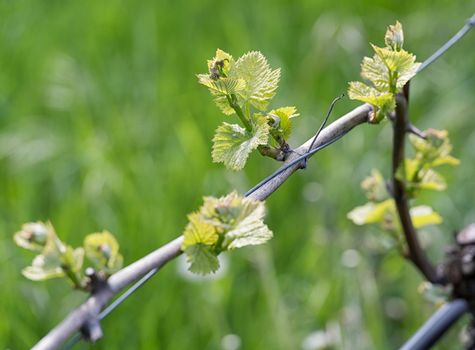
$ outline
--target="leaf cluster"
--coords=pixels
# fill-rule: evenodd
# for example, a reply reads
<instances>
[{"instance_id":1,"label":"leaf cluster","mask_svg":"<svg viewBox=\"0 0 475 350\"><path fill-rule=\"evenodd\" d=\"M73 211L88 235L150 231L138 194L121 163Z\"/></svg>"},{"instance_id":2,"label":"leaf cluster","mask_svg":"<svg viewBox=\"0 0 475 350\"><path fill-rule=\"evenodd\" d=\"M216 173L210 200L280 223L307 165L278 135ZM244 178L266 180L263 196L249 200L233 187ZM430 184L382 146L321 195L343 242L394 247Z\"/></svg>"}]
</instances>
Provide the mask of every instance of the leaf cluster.
<instances>
[{"instance_id":1,"label":"leaf cluster","mask_svg":"<svg viewBox=\"0 0 475 350\"><path fill-rule=\"evenodd\" d=\"M415 154L413 158L407 158L397 171L396 176L400 181L404 182L407 194L411 198L416 197L420 191L426 189L440 191L445 190L447 186L445 180L441 174L433 169L442 165L450 165L454 166L460 164L459 160L450 155L452 147L446 130L440 130L430 129L425 132L426 140L414 135L409 135L410 142L415 150Z\"/></svg>"},{"instance_id":2,"label":"leaf cluster","mask_svg":"<svg viewBox=\"0 0 475 350\"><path fill-rule=\"evenodd\" d=\"M254 51L248 53L235 60L227 53L218 49L214 58L208 61L208 74L197 74L199 83L207 87L214 98L215 103L225 115L235 115L240 119L240 124L224 122L217 128L213 139L212 156L214 162L221 162L230 170L239 170L243 168L251 152L257 149L264 155L280 160L284 160L289 149L287 141L292 129L292 119L298 115L295 107L283 107L269 111L267 111L270 100L274 97L280 77L280 69L271 69L265 57L260 52Z\"/></svg>"},{"instance_id":3,"label":"leaf cluster","mask_svg":"<svg viewBox=\"0 0 475 350\"><path fill-rule=\"evenodd\" d=\"M22 270L22 274L27 278L34 281L41 281L53 278L66 278L73 287L84 290L90 290L90 279L85 272L87 267L92 267L99 278L104 279L121 268L124 260L119 253L119 246L113 235L107 231L86 235L83 247L74 248L66 244L59 239L51 223L36 222L24 224L21 230L14 235L14 240L17 245L25 249L38 253L30 265Z\"/></svg>"},{"instance_id":4,"label":"leaf cluster","mask_svg":"<svg viewBox=\"0 0 475 350\"><path fill-rule=\"evenodd\" d=\"M442 175L435 171L434 168L443 165L459 165L459 160L450 155L452 148L446 131L430 129L425 132L425 139L411 134L409 139L415 151L413 158L406 158L396 173L397 179L404 182L406 194L411 199L415 198L423 190L434 190L441 191L446 188L446 183ZM358 225L377 224L384 230L388 232L400 242L402 233L399 223L394 201L390 196L386 183L381 173L377 170L372 170L371 176L363 180L362 187L366 192L369 202L355 208L348 214L348 218ZM410 209L410 214L416 229L429 225L441 224L442 217L429 206L421 205Z\"/></svg>"},{"instance_id":5,"label":"leaf cluster","mask_svg":"<svg viewBox=\"0 0 475 350\"><path fill-rule=\"evenodd\" d=\"M219 262L217 257L221 252L246 246L263 244L272 238L273 234L263 221L265 214L265 207L263 202L239 196L235 191L225 196L219 198L211 197L205 197L204 202L198 211L188 215L189 222L184 231L184 240L181 248L185 253L190 264L189 270L194 273L203 274L214 272L219 268Z\"/></svg>"},{"instance_id":6,"label":"leaf cluster","mask_svg":"<svg viewBox=\"0 0 475 350\"><path fill-rule=\"evenodd\" d=\"M420 63L416 63L416 57L412 54L402 49L404 38L402 26L398 21L396 24L389 27L385 35L385 39L386 47L371 46L375 53L372 58L364 57L361 66L361 76L370 82L370 85L360 82L353 81L349 83L348 94L350 98L371 104L375 109L369 122L378 123L389 113L395 109L395 96L410 79L417 73Z\"/></svg>"}]
</instances>

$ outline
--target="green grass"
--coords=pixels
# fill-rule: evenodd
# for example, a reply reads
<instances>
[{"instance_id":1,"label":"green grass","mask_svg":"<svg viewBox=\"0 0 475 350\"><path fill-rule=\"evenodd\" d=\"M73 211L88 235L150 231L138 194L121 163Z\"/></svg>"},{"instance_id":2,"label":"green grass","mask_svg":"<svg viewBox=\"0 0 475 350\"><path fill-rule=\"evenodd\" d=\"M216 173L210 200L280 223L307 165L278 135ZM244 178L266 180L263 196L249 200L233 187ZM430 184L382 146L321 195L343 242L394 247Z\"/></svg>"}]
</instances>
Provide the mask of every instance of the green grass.
<instances>
[{"instance_id":1,"label":"green grass","mask_svg":"<svg viewBox=\"0 0 475 350\"><path fill-rule=\"evenodd\" d=\"M86 295L71 291L63 281L32 283L19 274L33 257L14 246L11 236L24 222L50 219L63 239L78 246L87 233L108 229L117 236L127 264L180 234L186 222L186 214L200 206L202 195L221 195L235 189L242 193L277 168L278 164L254 154L243 172L233 173L210 161L211 137L223 117L194 75L206 70L206 59L212 57L217 46L237 57L250 50L262 50L273 67L282 67L282 80L273 106L296 105L301 112L291 144L299 145L317 129L331 100L346 90L348 81L359 79L360 58L371 54L369 43L381 44L386 26L400 20L405 27L406 47L422 61L451 36L475 9L461 3L438 0L428 5L411 1L394 2L258 1L225 2L181 1L1 1L0 62L0 234L0 348L27 349L84 299ZM308 169L295 175L268 200L268 222L276 237L266 246L227 254L228 269L219 279L195 282L182 276L177 261L171 263L103 322L105 338L92 348L117 349L221 349L224 335L235 334L241 339L241 349L298 349L312 332L330 328L341 336L340 349L386 349L398 347L435 309L416 291L421 279L415 269L394 253L386 253L381 247L383 234L372 228L352 226L345 213L366 200L358 185L374 166L389 174L390 128L386 125L360 127L310 161ZM433 66L413 80L410 116L419 127L448 128L462 165L447 171L450 186L446 193L429 194L423 199L444 215L445 222L430 233L432 255L439 258L453 231L475 220L473 171L475 139L475 67L474 32L469 35ZM354 269L342 265L342 253L351 249L358 251L359 263ZM345 99L335 107L334 117L358 105ZM441 348L453 349L458 339L456 330Z\"/></svg>"}]
</instances>

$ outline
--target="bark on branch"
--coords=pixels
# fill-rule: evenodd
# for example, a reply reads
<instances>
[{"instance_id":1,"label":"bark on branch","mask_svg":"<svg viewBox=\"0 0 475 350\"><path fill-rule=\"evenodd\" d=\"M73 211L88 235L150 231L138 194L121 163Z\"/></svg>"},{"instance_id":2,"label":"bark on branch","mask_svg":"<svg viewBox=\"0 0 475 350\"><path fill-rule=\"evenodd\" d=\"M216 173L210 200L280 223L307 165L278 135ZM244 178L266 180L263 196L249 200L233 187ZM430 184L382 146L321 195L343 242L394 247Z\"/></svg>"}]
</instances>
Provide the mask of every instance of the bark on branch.
<instances>
[{"instance_id":1,"label":"bark on branch","mask_svg":"<svg viewBox=\"0 0 475 350\"><path fill-rule=\"evenodd\" d=\"M392 166L392 171L393 195L405 239L407 244L408 252L408 257L425 277L429 282L436 283L440 282L437 272L434 266L430 263L421 246L414 226L411 218L409 205L405 190L405 186L403 182L397 179L396 174L399 167L403 165L405 153L405 138L407 131L408 120L407 116L408 100L408 84L404 92L397 95L396 102L396 109L393 127L393 143Z\"/></svg>"}]
</instances>

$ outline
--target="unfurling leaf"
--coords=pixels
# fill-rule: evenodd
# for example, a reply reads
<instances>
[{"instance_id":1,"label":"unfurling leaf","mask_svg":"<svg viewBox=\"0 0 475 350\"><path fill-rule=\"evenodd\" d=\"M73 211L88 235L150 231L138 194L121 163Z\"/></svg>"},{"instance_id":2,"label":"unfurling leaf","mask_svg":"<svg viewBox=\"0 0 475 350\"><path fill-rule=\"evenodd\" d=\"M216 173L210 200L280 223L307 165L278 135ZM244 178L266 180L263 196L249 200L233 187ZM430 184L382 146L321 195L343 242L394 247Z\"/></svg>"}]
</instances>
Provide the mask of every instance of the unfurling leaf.
<instances>
[{"instance_id":1,"label":"unfurling leaf","mask_svg":"<svg viewBox=\"0 0 475 350\"><path fill-rule=\"evenodd\" d=\"M273 119L272 127L276 129L279 134L284 140L288 139L291 133L292 129L292 119L299 116L296 107L292 106L282 107L277 109L271 110L268 114L269 117Z\"/></svg>"},{"instance_id":2,"label":"unfurling leaf","mask_svg":"<svg viewBox=\"0 0 475 350\"><path fill-rule=\"evenodd\" d=\"M372 46L376 54L373 59L379 58L386 67L386 74L389 84L395 86L398 91L400 89L417 73L420 63L415 63L416 57L405 50L396 51L388 48L380 48L372 44Z\"/></svg>"},{"instance_id":3,"label":"unfurling leaf","mask_svg":"<svg viewBox=\"0 0 475 350\"><path fill-rule=\"evenodd\" d=\"M390 91L390 78L388 68L377 54L372 57L374 58L364 57L361 66L361 76L365 79L371 82L377 90L383 93Z\"/></svg>"},{"instance_id":4,"label":"unfurling leaf","mask_svg":"<svg viewBox=\"0 0 475 350\"><path fill-rule=\"evenodd\" d=\"M369 200L377 202L384 200L388 197L388 191L387 191L384 179L381 173L377 169L373 169L370 176L367 177L362 181L361 186L366 192L366 194Z\"/></svg>"},{"instance_id":5,"label":"unfurling leaf","mask_svg":"<svg viewBox=\"0 0 475 350\"><path fill-rule=\"evenodd\" d=\"M427 163L429 166L434 167L446 164L449 165L459 165L459 160L451 156L452 146L448 137L448 134L446 130L441 130L429 129L425 132L426 140L422 139L413 135L409 135L409 139L412 145L415 149L417 153L416 158L420 159Z\"/></svg>"},{"instance_id":6,"label":"unfurling leaf","mask_svg":"<svg viewBox=\"0 0 475 350\"><path fill-rule=\"evenodd\" d=\"M60 277L66 278L74 288L90 291L89 279L85 275L83 269L85 254L92 261L101 277L107 278L107 276L121 268L122 264L122 257L118 252L118 245L114 238L110 233L106 231L89 235L86 237L84 247L74 248L62 242L57 236L53 227L49 222L46 224L38 222L26 224L22 226L22 231L16 233L14 237L16 243L22 247L39 253L33 260L31 265L22 270L23 275L27 278L36 281L40 281Z\"/></svg>"},{"instance_id":7,"label":"unfurling leaf","mask_svg":"<svg viewBox=\"0 0 475 350\"><path fill-rule=\"evenodd\" d=\"M16 233L14 237L16 243L22 247L40 253L33 260L32 264L21 271L26 278L36 281L41 281L53 278L62 277L66 276L75 287L83 287L80 271L83 263L84 250L81 248L74 249L64 244L57 236L52 225L49 223L45 224L41 222L26 224L22 226L22 231Z\"/></svg>"},{"instance_id":8,"label":"unfurling leaf","mask_svg":"<svg viewBox=\"0 0 475 350\"><path fill-rule=\"evenodd\" d=\"M198 77L199 83L209 88L211 93L216 96L223 96L237 93L245 87L245 83L243 79L231 78L223 78L215 80L208 75L204 74L199 74Z\"/></svg>"},{"instance_id":9,"label":"unfurling leaf","mask_svg":"<svg viewBox=\"0 0 475 350\"><path fill-rule=\"evenodd\" d=\"M50 223L45 224L41 222L34 223L29 223L22 225L22 230L14 234L14 239L16 244L21 247L28 250L36 252L41 252L44 248L46 244L49 236L55 235L52 227Z\"/></svg>"},{"instance_id":10,"label":"unfurling leaf","mask_svg":"<svg viewBox=\"0 0 475 350\"><path fill-rule=\"evenodd\" d=\"M209 197L204 197L204 203L198 212L189 215L189 222L185 229L182 247L190 263L190 271L204 274L215 271L219 265L216 257L220 252L250 245L263 244L272 237L272 233L263 221L265 213L264 203L259 201L241 197L235 191L221 198Z\"/></svg>"},{"instance_id":11,"label":"unfurling leaf","mask_svg":"<svg viewBox=\"0 0 475 350\"><path fill-rule=\"evenodd\" d=\"M430 190L441 191L445 190L447 186L445 180L440 174L435 171L431 169L426 169L428 170L424 170L422 176L418 185L416 186L422 189L426 189Z\"/></svg>"},{"instance_id":12,"label":"unfurling leaf","mask_svg":"<svg viewBox=\"0 0 475 350\"><path fill-rule=\"evenodd\" d=\"M61 266L61 261L59 255L49 254L51 255L46 255L40 254L35 257L31 265L27 267L22 270L22 274L27 278L34 281L41 281L53 278L62 277L65 275L63 270Z\"/></svg>"},{"instance_id":13,"label":"unfurling leaf","mask_svg":"<svg viewBox=\"0 0 475 350\"><path fill-rule=\"evenodd\" d=\"M452 165L458 165L460 161L450 155L452 147L448 138L446 131L441 131L430 129L425 132L426 140L411 134L409 137L411 143L415 149L416 153L412 159L405 159L404 165L397 170L396 177L405 183L408 194L412 197L420 190L427 189L441 191L446 189L446 183L443 177L432 168L445 164Z\"/></svg>"},{"instance_id":14,"label":"unfurling leaf","mask_svg":"<svg viewBox=\"0 0 475 350\"><path fill-rule=\"evenodd\" d=\"M393 94L388 92L383 92L378 90L363 83L359 82L350 82L349 85L348 94L350 99L354 99L371 104L381 110L388 112L395 108L395 103Z\"/></svg>"},{"instance_id":15,"label":"unfurling leaf","mask_svg":"<svg viewBox=\"0 0 475 350\"><path fill-rule=\"evenodd\" d=\"M203 275L217 271L219 267L219 262L217 257L213 251L211 247L204 244L199 243L190 246L184 251L187 257L187 260L190 264L189 270L194 273Z\"/></svg>"},{"instance_id":16,"label":"unfurling leaf","mask_svg":"<svg viewBox=\"0 0 475 350\"><path fill-rule=\"evenodd\" d=\"M385 35L385 43L387 46L392 48L393 50L398 51L402 49L404 41L404 37L403 33L402 26L398 20L395 25L391 25L389 26Z\"/></svg>"},{"instance_id":17,"label":"unfurling leaf","mask_svg":"<svg viewBox=\"0 0 475 350\"><path fill-rule=\"evenodd\" d=\"M260 145L267 144L269 136L269 126L265 117L256 120L252 131L248 131L242 127L236 124L231 124L224 122L217 129L213 141L212 157L214 162L223 162L227 168L233 170L239 170L243 168L250 153Z\"/></svg>"},{"instance_id":18,"label":"unfurling leaf","mask_svg":"<svg viewBox=\"0 0 475 350\"><path fill-rule=\"evenodd\" d=\"M225 52L218 48L215 56L212 60L208 60L208 65L209 75L212 79L217 80L218 78L227 77L229 74L232 67L234 63L233 57L229 54Z\"/></svg>"},{"instance_id":19,"label":"unfurling leaf","mask_svg":"<svg viewBox=\"0 0 475 350\"><path fill-rule=\"evenodd\" d=\"M382 223L385 219L385 217L388 211L394 210L394 203L393 199L388 199L384 201L379 203L369 202L362 206L357 207L347 214L347 217L351 220L357 225L362 225L376 223Z\"/></svg>"},{"instance_id":20,"label":"unfurling leaf","mask_svg":"<svg viewBox=\"0 0 475 350\"><path fill-rule=\"evenodd\" d=\"M208 61L208 74L197 74L199 83L207 87L214 97L215 102L224 114L229 115L235 114L240 120L240 124L223 123L215 132L212 154L213 162L223 162L227 168L234 170L242 169L251 151L259 147L260 154L279 160L284 160L290 148L286 141L291 131L291 119L297 115L295 107L284 107L273 110L269 113L261 113L266 111L269 103L276 93L280 77L280 69L271 69L266 59L262 53L255 51L248 52L235 61L230 55L218 49L214 58Z\"/></svg>"},{"instance_id":21,"label":"unfurling leaf","mask_svg":"<svg viewBox=\"0 0 475 350\"><path fill-rule=\"evenodd\" d=\"M225 115L231 115L235 113L234 109L230 106L227 98L227 94L237 93L239 91L244 88L245 84L244 80L239 78L240 77L233 76L234 66L235 62L232 56L217 48L216 55L212 60L208 60L208 66L209 74L199 74L197 75L199 83L207 87L213 96L215 96L215 103Z\"/></svg>"},{"instance_id":22,"label":"unfurling leaf","mask_svg":"<svg viewBox=\"0 0 475 350\"><path fill-rule=\"evenodd\" d=\"M119 245L113 235L107 231L95 233L87 235L84 241L85 252L88 259L93 263L95 268L99 271L102 271L109 275L121 268L123 263L123 258L121 254L119 254Z\"/></svg>"},{"instance_id":23,"label":"unfurling leaf","mask_svg":"<svg viewBox=\"0 0 475 350\"><path fill-rule=\"evenodd\" d=\"M263 202L243 202L243 209L241 214L242 220L238 221L234 228L225 234L225 244L229 241L228 249L235 249L250 245L259 245L264 243L271 239L273 235L267 226L263 221L265 214L265 208Z\"/></svg>"},{"instance_id":24,"label":"unfurling leaf","mask_svg":"<svg viewBox=\"0 0 475 350\"><path fill-rule=\"evenodd\" d=\"M396 25L389 27L386 33L385 40L387 47L383 48L373 45L372 46L375 52L372 58L364 57L361 66L361 76L371 82L373 87L357 82L350 82L348 92L350 99L354 99L369 103L375 108L373 115L370 122L377 123L386 115L394 110L395 106L395 96L416 73L419 68L420 64L415 62L416 57L408 52L402 49L403 41L403 33L401 24L397 21Z\"/></svg>"},{"instance_id":25,"label":"unfurling leaf","mask_svg":"<svg viewBox=\"0 0 475 350\"><path fill-rule=\"evenodd\" d=\"M199 244L211 246L216 243L219 237L214 226L208 223L203 221L200 213L195 213L188 215L189 222L185 229L184 234L184 240L182 246L182 250L185 250L192 245Z\"/></svg>"},{"instance_id":26,"label":"unfurling leaf","mask_svg":"<svg viewBox=\"0 0 475 350\"><path fill-rule=\"evenodd\" d=\"M418 206L410 209L410 214L415 228L419 228L430 225L436 225L442 223L442 217L429 206Z\"/></svg>"},{"instance_id":27,"label":"unfurling leaf","mask_svg":"<svg viewBox=\"0 0 475 350\"><path fill-rule=\"evenodd\" d=\"M239 94L241 98L248 102L256 108L263 111L266 109L270 99L274 96L277 88L280 77L280 69L272 70L267 62L266 58L259 52L253 51L244 55L237 60L235 64L236 76L245 80L246 86L244 90Z\"/></svg>"}]
</instances>

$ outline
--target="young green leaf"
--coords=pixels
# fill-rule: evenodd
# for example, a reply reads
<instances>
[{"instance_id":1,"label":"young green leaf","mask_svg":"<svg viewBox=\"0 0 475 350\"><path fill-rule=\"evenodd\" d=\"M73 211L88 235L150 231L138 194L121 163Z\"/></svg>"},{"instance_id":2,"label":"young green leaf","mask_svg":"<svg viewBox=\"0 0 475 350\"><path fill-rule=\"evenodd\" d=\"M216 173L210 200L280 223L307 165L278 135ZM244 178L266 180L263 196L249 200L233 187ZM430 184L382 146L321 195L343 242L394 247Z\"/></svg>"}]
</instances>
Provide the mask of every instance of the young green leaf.
<instances>
[{"instance_id":1,"label":"young green leaf","mask_svg":"<svg viewBox=\"0 0 475 350\"><path fill-rule=\"evenodd\" d=\"M362 181L361 186L366 192L366 194L369 200L377 202L382 201L388 197L388 192L385 183L384 179L380 171L376 169L372 169L371 175L367 177Z\"/></svg>"},{"instance_id":2,"label":"young green leaf","mask_svg":"<svg viewBox=\"0 0 475 350\"><path fill-rule=\"evenodd\" d=\"M257 245L262 244L272 238L272 233L263 221L265 214L265 208L263 202L248 199L240 197L236 192L232 193L224 197L218 199L213 197L205 197L203 206L200 212L203 220L217 228L224 236L223 245L228 249L233 249L242 247L248 245Z\"/></svg>"},{"instance_id":3,"label":"young green leaf","mask_svg":"<svg viewBox=\"0 0 475 350\"><path fill-rule=\"evenodd\" d=\"M351 220L357 225L362 225L376 223L381 223L383 222L388 211L394 211L394 199L388 199L384 201L379 203L369 202L362 206L357 207L347 214L347 217Z\"/></svg>"},{"instance_id":4,"label":"young green leaf","mask_svg":"<svg viewBox=\"0 0 475 350\"><path fill-rule=\"evenodd\" d=\"M264 203L259 201L241 197L235 191L225 196L219 198L211 197L205 197L204 202L199 211L189 215L189 222L185 229L182 247L190 263L190 271L200 273L214 272L218 267L218 261L216 257L220 252L245 246L262 244L272 238L272 233L263 221L265 213Z\"/></svg>"},{"instance_id":5,"label":"young green leaf","mask_svg":"<svg viewBox=\"0 0 475 350\"><path fill-rule=\"evenodd\" d=\"M210 246L203 244L199 243L190 246L184 251L187 257L187 260L190 264L189 270L194 273L204 275L215 272L219 267L219 262L217 257Z\"/></svg>"},{"instance_id":6,"label":"young green leaf","mask_svg":"<svg viewBox=\"0 0 475 350\"><path fill-rule=\"evenodd\" d=\"M250 153L260 145L267 144L269 137L269 127L266 118L258 118L255 123L251 132L236 124L231 124L224 122L217 128L213 141L212 157L214 162L222 162L228 169L235 170L239 170L243 168Z\"/></svg>"},{"instance_id":7,"label":"young green leaf","mask_svg":"<svg viewBox=\"0 0 475 350\"><path fill-rule=\"evenodd\" d=\"M50 223L45 224L41 222L37 222L35 223L29 223L22 225L22 230L14 234L14 241L18 246L31 251L37 252L41 252L44 248L46 244L48 239L53 235L55 235L54 230Z\"/></svg>"},{"instance_id":8,"label":"young green leaf","mask_svg":"<svg viewBox=\"0 0 475 350\"><path fill-rule=\"evenodd\" d=\"M68 278L73 287L82 288L86 286L86 280L81 270L83 266L84 256L85 253L84 248L81 247L74 249L70 246L67 246L65 252L61 256L61 266L64 273Z\"/></svg>"},{"instance_id":9,"label":"young green leaf","mask_svg":"<svg viewBox=\"0 0 475 350\"><path fill-rule=\"evenodd\" d=\"M382 48L372 45L376 55L374 59L377 57L383 62L386 67L386 74L389 78L389 82L395 85L397 90L401 89L417 72L420 65L420 63L415 63L416 57L404 50L394 51L389 48ZM391 81L392 76L396 81Z\"/></svg>"},{"instance_id":10,"label":"young green leaf","mask_svg":"<svg viewBox=\"0 0 475 350\"><path fill-rule=\"evenodd\" d=\"M404 41L404 37L401 23L397 20L395 25L391 25L389 26L385 35L385 42L387 46L392 48L393 50L398 51L402 49Z\"/></svg>"},{"instance_id":11,"label":"young green leaf","mask_svg":"<svg viewBox=\"0 0 475 350\"><path fill-rule=\"evenodd\" d=\"M235 249L250 245L259 245L265 243L273 237L272 231L265 225L263 221L265 214L265 208L262 202L243 201L243 210L239 217L243 219L237 221L235 227L225 234L225 240L224 244L229 243L227 246L228 249Z\"/></svg>"},{"instance_id":12,"label":"young green leaf","mask_svg":"<svg viewBox=\"0 0 475 350\"><path fill-rule=\"evenodd\" d=\"M418 206L410 209L410 214L415 228L419 228L430 225L436 225L442 223L442 217L429 206L422 205L424 206Z\"/></svg>"},{"instance_id":13,"label":"young green leaf","mask_svg":"<svg viewBox=\"0 0 475 350\"><path fill-rule=\"evenodd\" d=\"M422 175L419 182L416 186L421 189L425 189L438 191L442 191L446 189L447 185L445 179L438 173L432 169L427 169L422 171Z\"/></svg>"},{"instance_id":14,"label":"young green leaf","mask_svg":"<svg viewBox=\"0 0 475 350\"><path fill-rule=\"evenodd\" d=\"M212 94L216 96L224 96L237 93L241 91L245 86L245 82L243 79L235 78L222 78L214 80L209 75L205 74L199 74L198 77L199 83L207 87Z\"/></svg>"},{"instance_id":15,"label":"young green leaf","mask_svg":"<svg viewBox=\"0 0 475 350\"><path fill-rule=\"evenodd\" d=\"M62 277L65 275L63 270L61 266L61 260L59 255L55 254L47 254L49 255L40 254L35 257L31 265L27 267L22 270L22 274L27 278L34 281L41 281L53 278Z\"/></svg>"},{"instance_id":16,"label":"young green leaf","mask_svg":"<svg viewBox=\"0 0 475 350\"><path fill-rule=\"evenodd\" d=\"M386 114L394 110L395 106L395 94L400 91L405 84L416 74L420 64L415 62L416 57L406 51L402 50L403 38L402 27L398 21L395 25L389 27L386 33L385 40L387 47L383 48L372 45L375 52L373 58L364 57L361 66L361 76L372 83L373 87L357 82L350 82L348 92L350 99L354 99L369 103L373 105L375 109L374 114L370 122L378 123Z\"/></svg>"},{"instance_id":17,"label":"young green leaf","mask_svg":"<svg viewBox=\"0 0 475 350\"><path fill-rule=\"evenodd\" d=\"M361 66L361 76L371 82L377 90L383 93L390 91L390 73L387 66L383 61L378 55L374 55L372 58L364 57Z\"/></svg>"},{"instance_id":18,"label":"young green leaf","mask_svg":"<svg viewBox=\"0 0 475 350\"><path fill-rule=\"evenodd\" d=\"M448 137L448 134L446 130L441 130L429 129L425 132L426 140L422 139L413 135L409 135L409 139L416 152L416 158L422 159L426 162L428 166L434 167L446 164L455 166L459 164L459 160L451 156L452 146Z\"/></svg>"},{"instance_id":19,"label":"young green leaf","mask_svg":"<svg viewBox=\"0 0 475 350\"><path fill-rule=\"evenodd\" d=\"M388 111L394 109L395 106L394 97L392 93L380 91L363 83L359 82L350 82L348 92L350 99L356 99L368 103L372 104L380 109Z\"/></svg>"},{"instance_id":20,"label":"young green leaf","mask_svg":"<svg viewBox=\"0 0 475 350\"><path fill-rule=\"evenodd\" d=\"M292 119L299 116L296 107L292 106L288 106L272 110L268 114L268 116L273 119L272 126L284 140L288 139L291 133L292 129Z\"/></svg>"},{"instance_id":21,"label":"young green leaf","mask_svg":"<svg viewBox=\"0 0 475 350\"><path fill-rule=\"evenodd\" d=\"M233 57L229 54L218 48L215 56L212 60L208 60L208 64L209 76L215 80L221 77L227 77L229 74L234 63Z\"/></svg>"},{"instance_id":22,"label":"young green leaf","mask_svg":"<svg viewBox=\"0 0 475 350\"><path fill-rule=\"evenodd\" d=\"M107 231L88 234L84 240L84 247L87 258L93 263L95 268L100 272L104 272L109 275L119 270L122 266L123 262L123 258L121 254L119 254L119 245L113 235Z\"/></svg>"},{"instance_id":23,"label":"young green leaf","mask_svg":"<svg viewBox=\"0 0 475 350\"><path fill-rule=\"evenodd\" d=\"M211 93L215 98L214 100L216 104L224 114L231 115L235 113L234 109L230 106L227 98L228 94L236 93L245 87L245 83L243 79L235 76L234 71L235 62L232 56L217 48L216 55L212 60L208 60L208 66L209 74L199 74L197 75L199 83L207 87Z\"/></svg>"},{"instance_id":24,"label":"young green leaf","mask_svg":"<svg viewBox=\"0 0 475 350\"><path fill-rule=\"evenodd\" d=\"M275 94L280 77L280 69L272 70L267 62L266 58L259 52L253 51L244 55L237 60L235 64L236 76L245 80L246 86L244 90L240 92L239 96L258 109L263 111L266 110L269 101Z\"/></svg>"},{"instance_id":25,"label":"young green leaf","mask_svg":"<svg viewBox=\"0 0 475 350\"><path fill-rule=\"evenodd\" d=\"M219 237L215 227L212 225L202 220L200 213L193 213L188 216L189 222L185 229L184 234L184 240L182 246L182 250L186 251L187 248L196 244L199 244L211 246L215 244Z\"/></svg>"}]
</instances>

